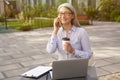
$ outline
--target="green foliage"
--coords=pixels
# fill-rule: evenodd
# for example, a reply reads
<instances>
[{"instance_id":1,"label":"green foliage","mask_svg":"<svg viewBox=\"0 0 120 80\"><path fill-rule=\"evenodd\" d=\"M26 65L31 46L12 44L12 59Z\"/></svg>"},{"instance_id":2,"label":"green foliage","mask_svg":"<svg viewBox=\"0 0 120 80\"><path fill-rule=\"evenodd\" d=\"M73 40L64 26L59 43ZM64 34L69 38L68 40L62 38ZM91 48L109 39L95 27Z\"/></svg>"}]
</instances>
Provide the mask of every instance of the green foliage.
<instances>
[{"instance_id":1,"label":"green foliage","mask_svg":"<svg viewBox=\"0 0 120 80\"><path fill-rule=\"evenodd\" d=\"M34 9L29 5L25 5L22 12L23 12L23 16L25 20L29 19L28 20L31 18L33 18L34 14Z\"/></svg>"},{"instance_id":2,"label":"green foliage","mask_svg":"<svg viewBox=\"0 0 120 80\"><path fill-rule=\"evenodd\" d=\"M98 6L99 12L99 20L108 20L109 21L114 20L115 16L114 14L116 14L116 11L114 13L114 9L115 10L120 10L120 2L117 0L100 0L100 5ZM114 16L114 17L113 18L113 16Z\"/></svg>"},{"instance_id":3,"label":"green foliage","mask_svg":"<svg viewBox=\"0 0 120 80\"><path fill-rule=\"evenodd\" d=\"M34 9L34 16L36 17L40 17L42 12L43 12L43 6L39 5L35 5L33 9Z\"/></svg>"},{"instance_id":4,"label":"green foliage","mask_svg":"<svg viewBox=\"0 0 120 80\"><path fill-rule=\"evenodd\" d=\"M88 6L88 8L85 8L83 9L85 13L91 21L91 25L92 23L92 22L95 18L97 14L97 9L92 7L93 6Z\"/></svg>"},{"instance_id":5,"label":"green foliage","mask_svg":"<svg viewBox=\"0 0 120 80\"><path fill-rule=\"evenodd\" d=\"M25 5L23 9L19 14L19 19L28 20L26 19L37 17L44 17L53 18L57 16L57 8L53 6L42 5L40 6L41 5L36 5L33 7L32 7L29 5ZM20 19L20 17L21 17L21 18Z\"/></svg>"},{"instance_id":6,"label":"green foliage","mask_svg":"<svg viewBox=\"0 0 120 80\"><path fill-rule=\"evenodd\" d=\"M111 20L115 21L117 17L118 18L120 15L120 10L116 9L112 11L110 16L111 18Z\"/></svg>"},{"instance_id":7,"label":"green foliage","mask_svg":"<svg viewBox=\"0 0 120 80\"><path fill-rule=\"evenodd\" d=\"M6 17L9 18L15 18L16 16L19 12L16 8L15 10L12 5L5 5Z\"/></svg>"},{"instance_id":8,"label":"green foliage","mask_svg":"<svg viewBox=\"0 0 120 80\"><path fill-rule=\"evenodd\" d=\"M84 2L85 0L84 1L79 3L79 9L77 11L78 14L84 14L84 9L87 9L84 7L86 7Z\"/></svg>"},{"instance_id":9,"label":"green foliage","mask_svg":"<svg viewBox=\"0 0 120 80\"><path fill-rule=\"evenodd\" d=\"M90 25L89 20L82 20L78 22L81 24L79 25Z\"/></svg>"},{"instance_id":10,"label":"green foliage","mask_svg":"<svg viewBox=\"0 0 120 80\"><path fill-rule=\"evenodd\" d=\"M24 24L23 22L21 26L16 28L16 29L24 31L27 31L32 29L32 25L34 24L33 21L34 15L35 13L34 8L29 5L25 5L22 11L19 13L18 18L19 20L17 21L22 22L23 20Z\"/></svg>"},{"instance_id":11,"label":"green foliage","mask_svg":"<svg viewBox=\"0 0 120 80\"><path fill-rule=\"evenodd\" d=\"M32 24L27 23L23 23L22 26L21 26L16 29L23 31L28 31L32 29Z\"/></svg>"},{"instance_id":12,"label":"green foliage","mask_svg":"<svg viewBox=\"0 0 120 80\"><path fill-rule=\"evenodd\" d=\"M17 9L11 9L11 16L12 18L16 18L19 12Z\"/></svg>"},{"instance_id":13,"label":"green foliage","mask_svg":"<svg viewBox=\"0 0 120 80\"><path fill-rule=\"evenodd\" d=\"M51 6L48 11L47 13L47 17L51 18L55 18L57 15L57 8L53 6Z\"/></svg>"},{"instance_id":14,"label":"green foliage","mask_svg":"<svg viewBox=\"0 0 120 80\"><path fill-rule=\"evenodd\" d=\"M27 31L38 28L51 27L52 27L53 23L53 20L51 19L33 19L35 20L24 21L20 20L22 21L8 21L7 23L9 28L11 28L22 31Z\"/></svg>"},{"instance_id":15,"label":"green foliage","mask_svg":"<svg viewBox=\"0 0 120 80\"><path fill-rule=\"evenodd\" d=\"M3 15L0 15L0 22L3 22L5 18L4 17Z\"/></svg>"},{"instance_id":16,"label":"green foliage","mask_svg":"<svg viewBox=\"0 0 120 80\"><path fill-rule=\"evenodd\" d=\"M5 7L6 17L11 17L12 12L9 6L7 5L5 5Z\"/></svg>"},{"instance_id":17,"label":"green foliage","mask_svg":"<svg viewBox=\"0 0 120 80\"><path fill-rule=\"evenodd\" d=\"M120 16L119 16L115 18L115 21L120 22Z\"/></svg>"},{"instance_id":18,"label":"green foliage","mask_svg":"<svg viewBox=\"0 0 120 80\"><path fill-rule=\"evenodd\" d=\"M53 23L53 20L47 19L36 19L35 18L33 27L34 29L37 28L42 28L47 27L51 27Z\"/></svg>"},{"instance_id":19,"label":"green foliage","mask_svg":"<svg viewBox=\"0 0 120 80\"><path fill-rule=\"evenodd\" d=\"M7 24L8 27L11 28L18 30L20 26L21 27L23 23L23 21L8 21Z\"/></svg>"}]
</instances>

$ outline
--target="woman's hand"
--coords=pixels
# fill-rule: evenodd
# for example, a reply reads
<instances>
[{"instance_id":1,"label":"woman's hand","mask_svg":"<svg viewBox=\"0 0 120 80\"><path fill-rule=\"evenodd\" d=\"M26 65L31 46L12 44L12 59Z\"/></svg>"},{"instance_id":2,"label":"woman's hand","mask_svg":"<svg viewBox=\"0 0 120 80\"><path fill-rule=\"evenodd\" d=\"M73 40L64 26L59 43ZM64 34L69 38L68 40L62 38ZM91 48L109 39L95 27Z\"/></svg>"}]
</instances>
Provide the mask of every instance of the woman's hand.
<instances>
[{"instance_id":1,"label":"woman's hand","mask_svg":"<svg viewBox=\"0 0 120 80\"><path fill-rule=\"evenodd\" d=\"M53 22L54 29L52 34L55 35L56 35L60 27L60 19L58 17L54 19L54 24Z\"/></svg>"},{"instance_id":2,"label":"woman's hand","mask_svg":"<svg viewBox=\"0 0 120 80\"><path fill-rule=\"evenodd\" d=\"M64 43L63 45L63 49L71 54L75 54L75 51L72 47L70 43Z\"/></svg>"}]
</instances>

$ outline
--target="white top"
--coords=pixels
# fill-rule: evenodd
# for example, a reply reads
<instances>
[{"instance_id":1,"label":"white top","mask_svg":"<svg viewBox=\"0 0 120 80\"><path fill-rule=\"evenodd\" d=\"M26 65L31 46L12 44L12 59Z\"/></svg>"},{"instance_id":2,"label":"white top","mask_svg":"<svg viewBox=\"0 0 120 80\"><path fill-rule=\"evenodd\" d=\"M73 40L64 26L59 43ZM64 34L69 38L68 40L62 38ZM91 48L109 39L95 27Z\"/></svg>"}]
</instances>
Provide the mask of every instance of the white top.
<instances>
[{"instance_id":1,"label":"white top","mask_svg":"<svg viewBox=\"0 0 120 80\"><path fill-rule=\"evenodd\" d=\"M47 47L47 51L50 53L54 53L57 49L58 51L59 60L71 59L76 58L74 59L79 58L89 58L91 57L93 52L92 52L89 40L89 38L87 33L84 28L72 26L71 30L68 32L68 36L70 39L70 43L75 50L75 54L74 55L70 54L67 52L63 50L62 45L62 38L66 37L66 32L61 26L60 28L57 34L58 35L52 35L49 41L48 42Z\"/></svg>"}]
</instances>

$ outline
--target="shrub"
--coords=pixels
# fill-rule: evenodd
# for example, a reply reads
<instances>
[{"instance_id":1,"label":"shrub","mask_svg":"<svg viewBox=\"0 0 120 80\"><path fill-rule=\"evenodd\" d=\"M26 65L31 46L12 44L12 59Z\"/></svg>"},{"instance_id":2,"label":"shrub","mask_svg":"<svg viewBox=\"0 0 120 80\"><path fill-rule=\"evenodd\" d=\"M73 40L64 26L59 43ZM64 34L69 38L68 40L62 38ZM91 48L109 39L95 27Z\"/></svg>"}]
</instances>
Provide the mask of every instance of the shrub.
<instances>
[{"instance_id":1,"label":"shrub","mask_svg":"<svg viewBox=\"0 0 120 80\"><path fill-rule=\"evenodd\" d=\"M0 15L0 22L4 22L5 19L4 16Z\"/></svg>"},{"instance_id":2,"label":"shrub","mask_svg":"<svg viewBox=\"0 0 120 80\"><path fill-rule=\"evenodd\" d=\"M80 25L90 25L89 20L81 20L79 21Z\"/></svg>"},{"instance_id":3,"label":"shrub","mask_svg":"<svg viewBox=\"0 0 120 80\"><path fill-rule=\"evenodd\" d=\"M33 19L35 13L33 8L29 5L25 4L27 5L24 5L23 10L18 14L18 18L21 19L26 20Z\"/></svg>"},{"instance_id":4,"label":"shrub","mask_svg":"<svg viewBox=\"0 0 120 80\"><path fill-rule=\"evenodd\" d=\"M120 22L120 16L119 16L115 18L115 21Z\"/></svg>"},{"instance_id":5,"label":"shrub","mask_svg":"<svg viewBox=\"0 0 120 80\"><path fill-rule=\"evenodd\" d=\"M110 21L114 19L112 18L114 16L114 12L113 11L117 9L120 10L120 2L118 0L100 0L100 5L98 6L98 9L99 9L99 20L107 20L107 21ZM115 12L116 15L116 12ZM113 13L112 13L113 12ZM112 15L111 15L112 14ZM111 16L112 16L112 17Z\"/></svg>"},{"instance_id":6,"label":"shrub","mask_svg":"<svg viewBox=\"0 0 120 80\"><path fill-rule=\"evenodd\" d=\"M57 15L57 8L52 6L48 9L47 16L47 17L52 18L56 17Z\"/></svg>"},{"instance_id":7,"label":"shrub","mask_svg":"<svg viewBox=\"0 0 120 80\"><path fill-rule=\"evenodd\" d=\"M18 27L18 30L27 31L31 30L32 29L32 25L27 23L23 23L21 27Z\"/></svg>"},{"instance_id":8,"label":"shrub","mask_svg":"<svg viewBox=\"0 0 120 80\"><path fill-rule=\"evenodd\" d=\"M11 17L12 12L9 6L7 5L5 5L6 15L6 17Z\"/></svg>"},{"instance_id":9,"label":"shrub","mask_svg":"<svg viewBox=\"0 0 120 80\"><path fill-rule=\"evenodd\" d=\"M16 21L8 21L7 24L9 28L13 28L14 29L23 31L27 31L38 28L51 27L53 26L53 20L51 19L36 19L27 21L26 20L24 21L21 20L20 22L20 20ZM2 24L2 23L1 22L1 24ZM4 24L4 23L3 22L3 24Z\"/></svg>"},{"instance_id":10,"label":"shrub","mask_svg":"<svg viewBox=\"0 0 120 80\"><path fill-rule=\"evenodd\" d=\"M118 16L120 16L120 10L118 9L114 9L116 10L113 10L110 16L111 18L111 20L115 21Z\"/></svg>"},{"instance_id":11,"label":"shrub","mask_svg":"<svg viewBox=\"0 0 120 80\"><path fill-rule=\"evenodd\" d=\"M38 28L51 27L53 24L53 20L49 19L35 19L34 22L33 28L36 29L34 28Z\"/></svg>"},{"instance_id":12,"label":"shrub","mask_svg":"<svg viewBox=\"0 0 120 80\"><path fill-rule=\"evenodd\" d=\"M40 17L40 16L43 11L43 7L39 4L40 5L35 5L33 9L34 13L34 17Z\"/></svg>"},{"instance_id":13,"label":"shrub","mask_svg":"<svg viewBox=\"0 0 120 80\"><path fill-rule=\"evenodd\" d=\"M93 20L94 20L97 14L97 9L92 7L93 6L88 6L88 8L84 8L84 11L86 15L87 15L91 22L91 24L93 24Z\"/></svg>"}]
</instances>

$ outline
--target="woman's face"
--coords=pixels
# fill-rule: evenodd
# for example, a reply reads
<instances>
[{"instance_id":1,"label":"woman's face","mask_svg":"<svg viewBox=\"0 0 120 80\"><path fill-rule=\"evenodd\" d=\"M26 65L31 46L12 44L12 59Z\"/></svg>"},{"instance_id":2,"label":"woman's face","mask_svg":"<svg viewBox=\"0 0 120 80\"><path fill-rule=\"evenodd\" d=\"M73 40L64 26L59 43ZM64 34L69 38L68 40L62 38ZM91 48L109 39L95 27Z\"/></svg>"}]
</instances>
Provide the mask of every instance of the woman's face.
<instances>
[{"instance_id":1,"label":"woman's face","mask_svg":"<svg viewBox=\"0 0 120 80\"><path fill-rule=\"evenodd\" d=\"M67 24L71 24L71 20L74 18L73 14L69 9L65 7L62 7L59 9L58 16L59 17L62 24L63 25Z\"/></svg>"}]
</instances>

